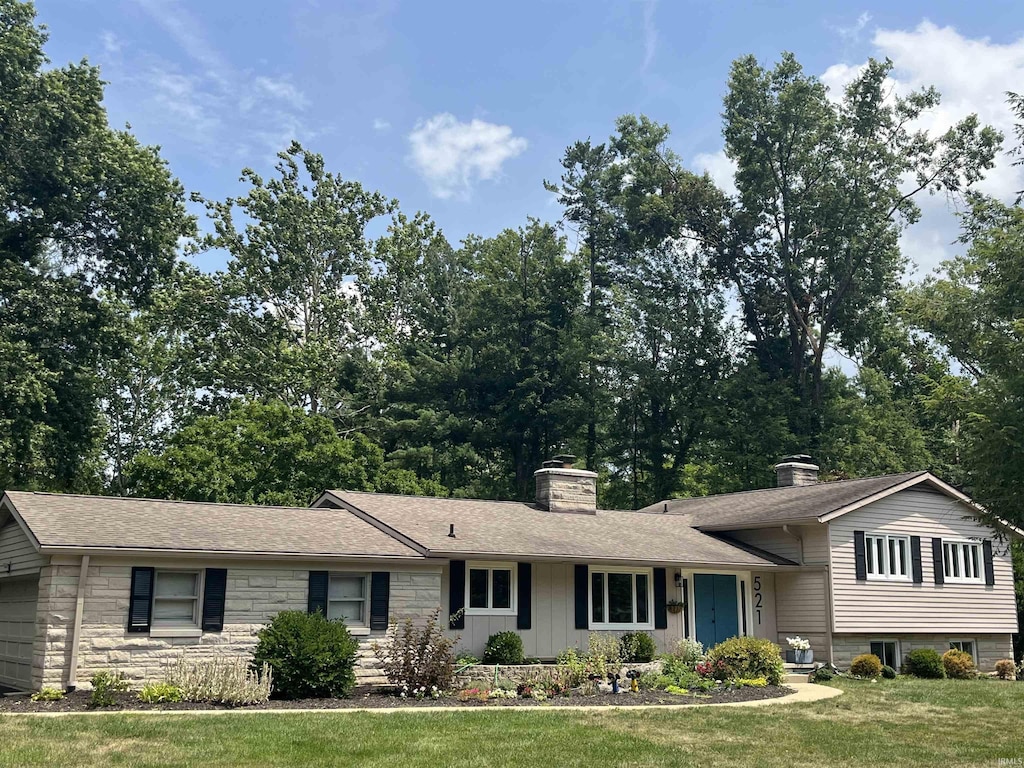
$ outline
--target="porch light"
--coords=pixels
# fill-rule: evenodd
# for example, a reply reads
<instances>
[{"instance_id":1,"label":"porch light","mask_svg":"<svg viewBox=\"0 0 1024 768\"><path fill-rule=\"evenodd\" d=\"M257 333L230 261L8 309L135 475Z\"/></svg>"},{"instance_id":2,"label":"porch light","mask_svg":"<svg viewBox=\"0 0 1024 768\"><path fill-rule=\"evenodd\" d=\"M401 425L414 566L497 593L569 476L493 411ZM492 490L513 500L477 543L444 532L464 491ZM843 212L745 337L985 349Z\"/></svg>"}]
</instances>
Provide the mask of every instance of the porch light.
<instances>
[{"instance_id":1,"label":"porch light","mask_svg":"<svg viewBox=\"0 0 1024 768\"><path fill-rule=\"evenodd\" d=\"M674 574L674 582L676 587L678 588L682 586L682 576L680 571L676 571Z\"/></svg>"}]
</instances>

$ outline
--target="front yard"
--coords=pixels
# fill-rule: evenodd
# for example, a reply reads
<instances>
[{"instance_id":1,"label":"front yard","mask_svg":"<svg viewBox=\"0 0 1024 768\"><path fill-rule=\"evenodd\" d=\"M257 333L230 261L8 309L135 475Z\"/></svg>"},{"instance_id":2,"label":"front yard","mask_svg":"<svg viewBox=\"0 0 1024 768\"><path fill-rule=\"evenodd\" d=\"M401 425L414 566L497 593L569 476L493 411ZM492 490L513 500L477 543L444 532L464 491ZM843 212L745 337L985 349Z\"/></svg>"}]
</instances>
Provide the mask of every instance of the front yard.
<instances>
[{"instance_id":1,"label":"front yard","mask_svg":"<svg viewBox=\"0 0 1024 768\"><path fill-rule=\"evenodd\" d=\"M454 713L375 713L164 715L111 714L46 718L0 716L0 766L147 766L202 765L206 768L255 765L293 766L388 766L415 767L535 765L708 766L932 766L1022 764L1024 753L1021 713L1024 709L1024 684L994 681L930 681L902 678L881 682L841 681L846 695L820 703L761 708L711 708L688 711L539 712L527 710Z\"/></svg>"}]
</instances>

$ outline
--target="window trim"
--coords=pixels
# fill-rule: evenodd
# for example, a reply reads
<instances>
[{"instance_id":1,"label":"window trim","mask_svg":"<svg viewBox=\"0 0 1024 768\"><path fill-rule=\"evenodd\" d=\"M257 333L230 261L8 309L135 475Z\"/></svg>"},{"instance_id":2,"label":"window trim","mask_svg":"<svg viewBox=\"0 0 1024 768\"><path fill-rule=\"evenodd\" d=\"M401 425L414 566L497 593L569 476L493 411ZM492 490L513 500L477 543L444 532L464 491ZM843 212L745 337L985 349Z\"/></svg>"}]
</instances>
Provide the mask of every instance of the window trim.
<instances>
[{"instance_id":1,"label":"window trim","mask_svg":"<svg viewBox=\"0 0 1024 768\"><path fill-rule=\"evenodd\" d=\"M911 551L911 536L907 534L878 532L865 533L865 557L866 579L872 581L913 582L913 557ZM899 540L904 542L904 556L902 564L907 574L872 573L872 566L877 567L876 551L873 546L873 542L878 539L885 540L886 565L888 564L889 542L893 540Z\"/></svg>"},{"instance_id":2,"label":"window trim","mask_svg":"<svg viewBox=\"0 0 1024 768\"><path fill-rule=\"evenodd\" d=\"M942 556L944 583L963 584L985 584L985 561L984 550L982 542L968 539L950 539L942 538ZM947 561L947 547L956 546L957 559L960 565L960 571L963 575L963 546L970 546L977 552L977 568L975 577L952 576L952 561ZM947 563L951 567L947 573Z\"/></svg>"},{"instance_id":3,"label":"window trim","mask_svg":"<svg viewBox=\"0 0 1024 768\"><path fill-rule=\"evenodd\" d=\"M639 568L604 566L588 568L588 601L587 606L588 626L589 630L654 630L654 583L653 568ZM633 576L631 588L631 592L633 603L633 615L636 616L636 575L645 575L647 579L647 597L648 621L643 623L634 621L630 623L594 622L593 617L593 577L595 573L607 574L614 573L626 573ZM605 578L603 588L603 616L610 617L608 598L609 580Z\"/></svg>"},{"instance_id":4,"label":"window trim","mask_svg":"<svg viewBox=\"0 0 1024 768\"><path fill-rule=\"evenodd\" d=\"M970 643L972 650L970 654L976 666L978 663L977 653L978 649L977 641L972 638L961 637L959 638L950 638L948 641L949 650L954 648L954 643L964 644L965 643ZM956 650L963 650L962 647Z\"/></svg>"},{"instance_id":5,"label":"window trim","mask_svg":"<svg viewBox=\"0 0 1024 768\"><path fill-rule=\"evenodd\" d=\"M468 616L518 616L518 580L517 563L509 561L467 561L465 565L464 591L464 613ZM487 601L488 607L470 607L470 575L473 570L486 570L488 574L487 579ZM497 571L510 571L510 606L506 608L493 608L493 572Z\"/></svg>"},{"instance_id":6,"label":"window trim","mask_svg":"<svg viewBox=\"0 0 1024 768\"><path fill-rule=\"evenodd\" d=\"M149 637L201 637L203 633L201 624L203 603L205 588L205 568L166 568L154 567L153 572L153 580L151 602L151 611ZM179 573L192 574L196 576L196 594L194 598L193 621L185 623L158 623L156 616L156 608L158 600L167 599L186 599L184 598L164 598L157 595L160 573Z\"/></svg>"},{"instance_id":7,"label":"window trim","mask_svg":"<svg viewBox=\"0 0 1024 768\"><path fill-rule=\"evenodd\" d=\"M332 601L331 596L331 582L334 577L357 576L363 578L363 595L362 599L364 608L363 614L364 620L360 623L351 623L345 620L345 625L349 630L351 634L364 634L369 632L370 590L371 573L367 571L351 570L334 570L328 572L327 594L325 608L325 616L329 618L331 602L355 602L358 598L336 599Z\"/></svg>"},{"instance_id":8,"label":"window trim","mask_svg":"<svg viewBox=\"0 0 1024 768\"><path fill-rule=\"evenodd\" d=\"M892 643L894 646L895 659L897 663L891 666L898 671L902 665L902 656L899 638L870 638L868 644L868 653L872 653L871 646L874 643ZM887 664L884 658L879 657L883 665Z\"/></svg>"}]
</instances>

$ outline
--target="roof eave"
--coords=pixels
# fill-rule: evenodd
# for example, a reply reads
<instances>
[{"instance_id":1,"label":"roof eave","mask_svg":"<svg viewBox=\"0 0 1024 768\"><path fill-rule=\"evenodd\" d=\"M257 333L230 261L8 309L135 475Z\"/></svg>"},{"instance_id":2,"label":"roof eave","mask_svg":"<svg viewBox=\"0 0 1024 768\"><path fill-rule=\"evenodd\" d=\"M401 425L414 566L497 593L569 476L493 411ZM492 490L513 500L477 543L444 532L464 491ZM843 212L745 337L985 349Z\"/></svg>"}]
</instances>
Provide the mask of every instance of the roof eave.
<instances>
[{"instance_id":1,"label":"roof eave","mask_svg":"<svg viewBox=\"0 0 1024 768\"><path fill-rule=\"evenodd\" d=\"M767 561L751 563L747 562L711 561L702 561L676 558L632 558L617 556L567 555L557 554L515 552L431 550L427 559L436 558L446 559L519 560L582 563L638 563L648 565L671 563L682 566L745 569L768 567L775 568L775 564Z\"/></svg>"},{"instance_id":2,"label":"roof eave","mask_svg":"<svg viewBox=\"0 0 1024 768\"><path fill-rule=\"evenodd\" d=\"M163 557L179 557L183 556L228 559L322 560L391 561L422 561L426 559L423 555L412 553L408 555L357 553L316 553L250 550L225 550L203 549L106 546L55 544L40 546L40 553L48 555L141 555Z\"/></svg>"},{"instance_id":3,"label":"roof eave","mask_svg":"<svg viewBox=\"0 0 1024 768\"><path fill-rule=\"evenodd\" d=\"M697 530L709 532L713 531L746 530L779 527L785 525L797 525L820 522L819 516L813 516L779 519L767 519L752 521L745 521L740 524L691 525Z\"/></svg>"},{"instance_id":4,"label":"roof eave","mask_svg":"<svg viewBox=\"0 0 1024 768\"><path fill-rule=\"evenodd\" d=\"M332 490L325 490L311 506L315 507L333 506L336 508L345 509L361 520L425 557L430 553L429 548L379 519L339 496Z\"/></svg>"}]
</instances>

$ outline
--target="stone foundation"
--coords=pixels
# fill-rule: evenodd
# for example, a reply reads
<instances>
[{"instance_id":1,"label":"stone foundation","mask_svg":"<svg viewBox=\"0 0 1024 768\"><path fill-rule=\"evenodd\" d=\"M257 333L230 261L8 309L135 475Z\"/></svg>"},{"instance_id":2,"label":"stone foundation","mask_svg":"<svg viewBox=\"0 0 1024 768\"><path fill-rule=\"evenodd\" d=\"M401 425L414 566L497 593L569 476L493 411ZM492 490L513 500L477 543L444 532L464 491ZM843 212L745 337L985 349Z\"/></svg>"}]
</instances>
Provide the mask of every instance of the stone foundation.
<instances>
[{"instance_id":1,"label":"stone foundation","mask_svg":"<svg viewBox=\"0 0 1024 768\"><path fill-rule=\"evenodd\" d=\"M941 654L948 650L950 639L963 640L974 640L977 652L976 665L981 672L993 672L995 662L1001 659L1013 659L1012 637L1008 634L982 634L966 632L957 634L872 634L837 634L833 636L834 663L842 669L847 669L855 656L870 652L870 642L880 640L898 640L900 657L905 657L910 651L920 648L933 648Z\"/></svg>"}]
</instances>

